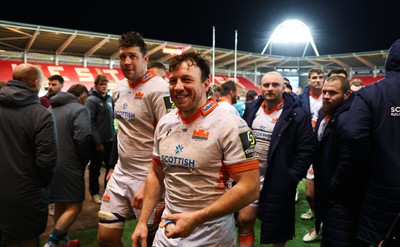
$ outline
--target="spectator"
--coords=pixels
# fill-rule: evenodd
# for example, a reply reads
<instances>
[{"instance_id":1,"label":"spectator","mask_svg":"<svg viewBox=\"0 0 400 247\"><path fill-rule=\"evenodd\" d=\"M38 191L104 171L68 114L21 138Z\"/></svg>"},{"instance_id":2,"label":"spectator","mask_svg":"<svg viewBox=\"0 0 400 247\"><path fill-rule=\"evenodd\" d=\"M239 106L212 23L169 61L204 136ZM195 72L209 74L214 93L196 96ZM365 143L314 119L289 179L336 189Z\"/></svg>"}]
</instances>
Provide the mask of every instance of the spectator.
<instances>
[{"instance_id":1,"label":"spectator","mask_svg":"<svg viewBox=\"0 0 400 247\"><path fill-rule=\"evenodd\" d=\"M318 112L322 105L322 95L321 91L324 78L324 74L322 70L317 68L313 68L309 70L308 76L308 80L309 86L305 87L303 93L299 97L299 102L302 108L309 114L310 118L313 127L314 129L318 116ZM314 201L314 174L313 165L311 164L308 170L306 177L306 182L305 189L306 199L309 205L309 210L299 216L304 220L309 220L314 219L315 202ZM318 233L314 227L303 237L303 241L308 242L312 242L318 237Z\"/></svg>"},{"instance_id":2,"label":"spectator","mask_svg":"<svg viewBox=\"0 0 400 247\"><path fill-rule=\"evenodd\" d=\"M132 236L132 246L140 246L140 241L145 242L148 230L146 223L164 188L166 208L163 213L163 220L172 220L175 226L172 230L161 228L157 231L153 246L235 246L236 240L235 222L233 213L246 205L255 199L259 193L258 170L258 160L255 154L255 141L251 131L241 118L230 113L224 109L213 99L207 100L206 93L210 86L210 70L209 63L197 53L188 52L171 58L169 65L170 71L170 96L178 109L166 115L161 119L156 128L152 167L147 175L142 212L135 230ZM226 188L229 176L233 178L237 184L230 189Z\"/></svg>"},{"instance_id":3,"label":"spectator","mask_svg":"<svg viewBox=\"0 0 400 247\"><path fill-rule=\"evenodd\" d=\"M322 87L323 103L316 126L315 133L319 142L317 152L314 168L315 174L315 201L317 218L321 219L323 223L323 233L321 246L332 246L351 247L360 246L359 242L356 238L356 230L359 212L359 200L361 192L358 188L358 174L350 169L350 151L343 136L343 128L349 118L348 111L353 101L354 97L350 90L350 86L348 80L344 76L338 75L331 75L325 82Z\"/></svg>"},{"instance_id":4,"label":"spectator","mask_svg":"<svg viewBox=\"0 0 400 247\"><path fill-rule=\"evenodd\" d=\"M228 80L221 85L221 96L218 101L218 105L227 110L233 114L240 116L239 111L233 106L237 101L238 96L238 92L235 81L229 80Z\"/></svg>"},{"instance_id":5,"label":"spectator","mask_svg":"<svg viewBox=\"0 0 400 247\"><path fill-rule=\"evenodd\" d=\"M90 110L90 117L92 134L91 151L91 157L89 169L89 191L91 196L91 200L96 203L101 204L100 188L99 183L99 179L101 167L104 165L106 170L104 180L104 187L107 183L106 177L109 171L109 167L112 144L114 137L114 102L110 95L107 95L109 79L104 75L99 74L95 79L94 85L89 94L89 96L84 105Z\"/></svg>"},{"instance_id":6,"label":"spectator","mask_svg":"<svg viewBox=\"0 0 400 247\"><path fill-rule=\"evenodd\" d=\"M357 237L367 244L377 246L385 237L394 220L400 211L400 182L399 178L400 164L400 110L400 38L390 47L385 64L385 78L357 92L353 103L349 111L349 117L345 126L344 130L351 148L353 160L352 161L360 175L366 172L366 190L363 198Z\"/></svg>"},{"instance_id":7,"label":"spectator","mask_svg":"<svg viewBox=\"0 0 400 247\"><path fill-rule=\"evenodd\" d=\"M262 96L247 107L243 117L254 132L256 139L256 149L260 162L260 176L261 190L259 199L243 209L239 211L238 222L239 246L252 246L254 242L254 225L257 214L261 222L261 244L271 244L275 247L285 246L286 242L294 238L295 218L295 196L298 183L303 179L312 160L315 150L315 140L309 115L295 102L294 98L284 92L284 79L280 73L273 71L265 74L262 79L261 86Z\"/></svg>"},{"instance_id":8,"label":"spectator","mask_svg":"<svg viewBox=\"0 0 400 247\"><path fill-rule=\"evenodd\" d=\"M6 82L5 82L1 80L0 81L0 89L4 86Z\"/></svg>"},{"instance_id":9,"label":"spectator","mask_svg":"<svg viewBox=\"0 0 400 247\"><path fill-rule=\"evenodd\" d=\"M250 103L257 99L258 95L256 91L254 90L249 90L248 92L247 90L246 97L246 103Z\"/></svg>"},{"instance_id":10,"label":"spectator","mask_svg":"<svg viewBox=\"0 0 400 247\"><path fill-rule=\"evenodd\" d=\"M12 80L8 81L0 90L0 147L1 159L0 186L0 196L2 200L0 204L0 246L15 246L24 247L39 246L39 235L46 229L48 214L48 205L44 188L50 183L57 158L57 142L55 126L53 115L46 109L40 105L38 94L42 80L42 74L36 67L30 64L19 64L13 70Z\"/></svg>"},{"instance_id":11,"label":"spectator","mask_svg":"<svg viewBox=\"0 0 400 247\"><path fill-rule=\"evenodd\" d=\"M62 76L56 74L49 77L48 78L48 90L47 94L41 97L40 96L40 100L41 104L47 108L51 106L50 99L52 97L58 93L59 92L60 92L64 84L64 80Z\"/></svg>"},{"instance_id":12,"label":"spectator","mask_svg":"<svg viewBox=\"0 0 400 247\"><path fill-rule=\"evenodd\" d=\"M301 87L297 87L295 90L295 94L297 95L301 95L303 93L303 89Z\"/></svg>"},{"instance_id":13,"label":"spectator","mask_svg":"<svg viewBox=\"0 0 400 247\"><path fill-rule=\"evenodd\" d=\"M332 69L329 71L327 76L328 78L332 76L337 75L344 76L342 77L348 78L348 74L346 70L343 68L335 68L333 69Z\"/></svg>"},{"instance_id":14,"label":"spectator","mask_svg":"<svg viewBox=\"0 0 400 247\"><path fill-rule=\"evenodd\" d=\"M216 84L211 85L211 90L208 91L212 94L207 96L210 96L214 97L214 99L218 102L219 98L220 100L221 95L222 87Z\"/></svg>"},{"instance_id":15,"label":"spectator","mask_svg":"<svg viewBox=\"0 0 400 247\"><path fill-rule=\"evenodd\" d=\"M69 229L78 216L82 208L82 203L85 198L85 189L84 172L90 156L90 143L91 135L89 110L83 105L88 95L88 90L83 84L75 84L69 88L67 92L60 92L51 99L51 110L55 116L57 129L57 135L59 143L59 153L56 167L54 171L54 175L49 187L49 200L53 202L55 206L54 217L55 225L44 247L56 247L59 243L63 246L68 247L79 246L79 239L70 240L67 235Z\"/></svg>"},{"instance_id":16,"label":"spectator","mask_svg":"<svg viewBox=\"0 0 400 247\"><path fill-rule=\"evenodd\" d=\"M125 77L114 90L112 95L115 103L115 116L118 122L117 138L118 142L118 162L113 170L105 191L99 213L98 242L100 246L122 247L121 237L123 232L125 220L135 214L138 219L142 203L144 182L150 166L151 161L155 126L159 119L171 109L172 105L169 95L167 82L146 69L149 58L147 51L147 46L140 33L134 32L125 32L119 40L119 51L120 67ZM164 203L161 199L157 212L153 212L154 216L149 220L150 230L147 243L150 247L159 224Z\"/></svg>"},{"instance_id":17,"label":"spectator","mask_svg":"<svg viewBox=\"0 0 400 247\"><path fill-rule=\"evenodd\" d=\"M360 90L364 86L362 80L357 78L353 79L351 82L350 89L352 92L356 92Z\"/></svg>"},{"instance_id":18,"label":"spectator","mask_svg":"<svg viewBox=\"0 0 400 247\"><path fill-rule=\"evenodd\" d=\"M150 69L154 71L157 75L161 77L165 80L168 80L166 73L166 68L162 63L155 61L151 62L148 62L148 67L149 71Z\"/></svg>"}]
</instances>

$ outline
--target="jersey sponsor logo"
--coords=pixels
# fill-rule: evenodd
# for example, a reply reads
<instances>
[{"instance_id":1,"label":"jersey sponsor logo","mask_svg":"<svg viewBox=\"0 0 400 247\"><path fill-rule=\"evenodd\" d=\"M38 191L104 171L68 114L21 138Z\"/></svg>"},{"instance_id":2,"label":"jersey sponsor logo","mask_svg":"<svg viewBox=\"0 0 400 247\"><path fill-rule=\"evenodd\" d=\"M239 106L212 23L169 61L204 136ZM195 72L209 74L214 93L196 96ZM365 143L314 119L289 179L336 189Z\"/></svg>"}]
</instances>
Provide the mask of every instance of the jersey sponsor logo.
<instances>
[{"instance_id":1,"label":"jersey sponsor logo","mask_svg":"<svg viewBox=\"0 0 400 247\"><path fill-rule=\"evenodd\" d=\"M195 160L187 158L178 157L176 156L172 156L162 155L161 157L161 161L164 165L164 167L172 167L179 168L187 170L192 171L195 169L196 164Z\"/></svg>"},{"instance_id":2,"label":"jersey sponsor logo","mask_svg":"<svg viewBox=\"0 0 400 247\"><path fill-rule=\"evenodd\" d=\"M126 121L134 121L135 119L135 113L128 112L122 111L116 111L115 114L117 119L124 119Z\"/></svg>"},{"instance_id":3,"label":"jersey sponsor logo","mask_svg":"<svg viewBox=\"0 0 400 247\"><path fill-rule=\"evenodd\" d=\"M151 78L152 76L153 78L153 74L152 73L148 73L146 74L142 77L143 82L144 81L146 81L146 80Z\"/></svg>"},{"instance_id":4,"label":"jersey sponsor logo","mask_svg":"<svg viewBox=\"0 0 400 247\"><path fill-rule=\"evenodd\" d=\"M245 154L246 158L251 158L256 156L256 140L252 132L251 131L247 131L247 132L240 133L239 135L242 145L243 150Z\"/></svg>"},{"instance_id":5,"label":"jersey sponsor logo","mask_svg":"<svg viewBox=\"0 0 400 247\"><path fill-rule=\"evenodd\" d=\"M391 107L391 116L400 116L400 106L396 106L398 107Z\"/></svg>"},{"instance_id":6,"label":"jersey sponsor logo","mask_svg":"<svg viewBox=\"0 0 400 247\"><path fill-rule=\"evenodd\" d=\"M270 133L265 132L261 131L253 130L253 133L256 139L259 140L271 141L272 138L272 134Z\"/></svg>"},{"instance_id":7,"label":"jersey sponsor logo","mask_svg":"<svg viewBox=\"0 0 400 247\"><path fill-rule=\"evenodd\" d=\"M201 140L208 140L209 132L206 132L202 129L198 129L200 130L194 130L192 137L192 139Z\"/></svg>"},{"instance_id":8,"label":"jersey sponsor logo","mask_svg":"<svg viewBox=\"0 0 400 247\"><path fill-rule=\"evenodd\" d=\"M164 96L163 98L164 102L167 112L169 112L176 108L175 105L175 103L171 100L170 96Z\"/></svg>"},{"instance_id":9,"label":"jersey sponsor logo","mask_svg":"<svg viewBox=\"0 0 400 247\"><path fill-rule=\"evenodd\" d=\"M211 102L203 107L203 112L207 113L207 111L208 111L214 107L216 105L214 101L209 101Z\"/></svg>"}]
</instances>

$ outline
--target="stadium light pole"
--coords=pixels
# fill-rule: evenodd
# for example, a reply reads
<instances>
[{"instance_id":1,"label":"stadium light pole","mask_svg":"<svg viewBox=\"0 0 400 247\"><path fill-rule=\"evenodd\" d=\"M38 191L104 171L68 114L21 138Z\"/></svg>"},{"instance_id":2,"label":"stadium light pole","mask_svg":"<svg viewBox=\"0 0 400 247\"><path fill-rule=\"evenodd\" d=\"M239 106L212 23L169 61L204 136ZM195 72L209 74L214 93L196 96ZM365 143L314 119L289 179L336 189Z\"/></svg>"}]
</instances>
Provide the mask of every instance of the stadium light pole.
<instances>
[{"instance_id":1,"label":"stadium light pole","mask_svg":"<svg viewBox=\"0 0 400 247\"><path fill-rule=\"evenodd\" d=\"M214 85L215 81L215 26L213 26L213 32L212 49L212 85Z\"/></svg>"},{"instance_id":2,"label":"stadium light pole","mask_svg":"<svg viewBox=\"0 0 400 247\"><path fill-rule=\"evenodd\" d=\"M310 43L316 55L319 56L319 53L315 44L313 38L309 29L304 23L298 20L290 19L292 20L287 20L278 25L267 42L267 43L261 53L262 56L270 45L271 47L272 43L305 43L305 48L303 52L303 58Z\"/></svg>"},{"instance_id":3,"label":"stadium light pole","mask_svg":"<svg viewBox=\"0 0 400 247\"><path fill-rule=\"evenodd\" d=\"M238 35L237 30L235 30L235 49L234 64L234 78L236 84L237 72L237 51Z\"/></svg>"}]
</instances>

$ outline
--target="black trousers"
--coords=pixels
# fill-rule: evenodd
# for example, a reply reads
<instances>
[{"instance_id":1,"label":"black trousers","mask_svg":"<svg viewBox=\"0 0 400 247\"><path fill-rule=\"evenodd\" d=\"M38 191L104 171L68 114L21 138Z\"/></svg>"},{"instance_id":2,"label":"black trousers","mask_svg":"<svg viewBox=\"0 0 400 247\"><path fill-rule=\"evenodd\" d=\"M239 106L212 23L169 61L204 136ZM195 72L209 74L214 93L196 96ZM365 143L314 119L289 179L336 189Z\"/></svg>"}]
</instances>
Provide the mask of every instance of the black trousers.
<instances>
[{"instance_id":1,"label":"black trousers","mask_svg":"<svg viewBox=\"0 0 400 247\"><path fill-rule=\"evenodd\" d=\"M89 189L91 196L96 195L94 194L99 194L100 190L99 182L99 178L101 173L100 171L103 165L103 163L106 170L103 180L104 178L104 189L106 186L106 177L108 172L110 168L109 164L112 146L112 142L111 141L109 142L104 142L103 144L104 148L104 152L98 152L96 149L96 145L92 143L91 153L91 157L89 169Z\"/></svg>"}]
</instances>

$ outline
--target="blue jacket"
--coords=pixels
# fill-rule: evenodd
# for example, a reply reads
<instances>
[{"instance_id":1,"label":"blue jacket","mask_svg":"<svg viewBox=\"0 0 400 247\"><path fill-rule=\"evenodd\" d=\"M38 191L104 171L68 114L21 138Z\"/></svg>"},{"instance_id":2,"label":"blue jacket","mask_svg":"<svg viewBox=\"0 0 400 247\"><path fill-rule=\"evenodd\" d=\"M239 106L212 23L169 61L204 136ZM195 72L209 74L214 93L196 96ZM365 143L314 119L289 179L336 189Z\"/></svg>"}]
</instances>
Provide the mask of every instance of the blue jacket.
<instances>
[{"instance_id":1,"label":"blue jacket","mask_svg":"<svg viewBox=\"0 0 400 247\"><path fill-rule=\"evenodd\" d=\"M298 182L305 177L309 165L312 161L316 146L316 140L313 132L309 115L303 110L299 106L291 95L283 93L284 107L272 134L272 138L267 159L268 166L266 172L263 187L260 193L259 204L259 210L258 217L262 220L261 235L261 243L265 244L285 241L293 238L294 234L295 208L295 195ZM246 107L243 117L249 126L251 127L256 114L264 99L260 96L257 100L254 101Z\"/></svg>"},{"instance_id":2,"label":"blue jacket","mask_svg":"<svg viewBox=\"0 0 400 247\"><path fill-rule=\"evenodd\" d=\"M373 245L378 245L380 241L384 238L396 216L400 211L400 38L392 46L389 51L385 66L385 78L369 86L362 88L356 95L352 106L349 112L350 117L344 129L349 141L354 159L353 163L358 165L359 169L367 170L369 174L367 181L367 186L363 202L357 236L362 240Z\"/></svg>"},{"instance_id":3,"label":"blue jacket","mask_svg":"<svg viewBox=\"0 0 400 247\"><path fill-rule=\"evenodd\" d=\"M311 114L310 107L310 103L309 96L310 86L306 86L303 91L299 96L298 94L298 101L300 105L300 106L309 114L310 120L312 116Z\"/></svg>"},{"instance_id":4,"label":"blue jacket","mask_svg":"<svg viewBox=\"0 0 400 247\"><path fill-rule=\"evenodd\" d=\"M332 115L327 124L325 129L318 142L316 156L313 166L314 170L316 217L323 222L322 246L349 247L357 246L356 231L358 221L358 217L361 201L360 197L362 188L359 180L361 176L360 172L352 170L350 150L344 137L343 130L349 116L348 111L354 99L354 94L350 94L350 96ZM318 130L326 114L320 111L315 130L316 138L318 135Z\"/></svg>"}]
</instances>

